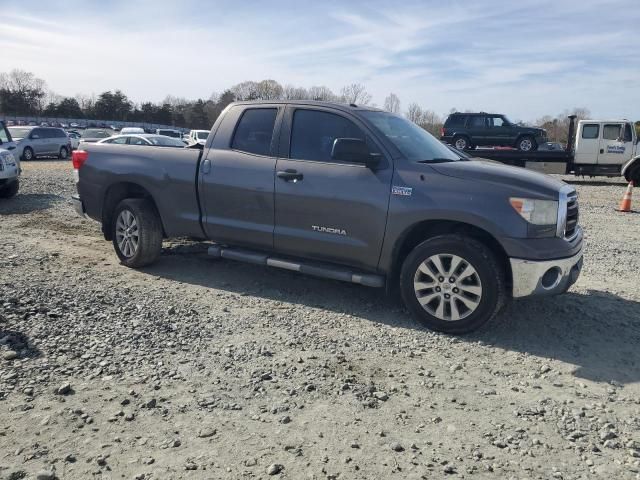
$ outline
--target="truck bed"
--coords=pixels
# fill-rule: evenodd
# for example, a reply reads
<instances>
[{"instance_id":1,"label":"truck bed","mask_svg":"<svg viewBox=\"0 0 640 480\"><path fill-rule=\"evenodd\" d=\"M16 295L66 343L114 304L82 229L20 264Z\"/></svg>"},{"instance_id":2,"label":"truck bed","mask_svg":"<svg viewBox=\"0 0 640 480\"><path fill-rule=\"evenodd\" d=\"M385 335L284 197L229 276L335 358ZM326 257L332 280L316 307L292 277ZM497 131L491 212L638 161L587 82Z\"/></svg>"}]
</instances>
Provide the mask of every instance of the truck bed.
<instances>
[{"instance_id":1,"label":"truck bed","mask_svg":"<svg viewBox=\"0 0 640 480\"><path fill-rule=\"evenodd\" d=\"M102 210L109 190L125 183L134 183L142 187L154 198L162 220L165 234L170 237L181 236L204 237L200 224L200 209L196 190L198 166L201 150L163 147L83 143L80 148L88 152L89 157L81 171L81 181L78 185L80 195L85 205L87 215L99 221L102 219Z\"/></svg>"}]
</instances>

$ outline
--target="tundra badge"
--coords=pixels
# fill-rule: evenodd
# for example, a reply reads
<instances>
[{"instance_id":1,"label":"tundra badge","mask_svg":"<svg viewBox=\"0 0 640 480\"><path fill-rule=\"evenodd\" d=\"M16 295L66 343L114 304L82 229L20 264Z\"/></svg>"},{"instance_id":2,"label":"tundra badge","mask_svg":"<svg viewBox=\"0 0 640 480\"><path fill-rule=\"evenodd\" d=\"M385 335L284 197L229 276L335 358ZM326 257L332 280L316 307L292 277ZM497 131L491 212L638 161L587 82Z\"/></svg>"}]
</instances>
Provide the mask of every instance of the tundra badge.
<instances>
[{"instance_id":1,"label":"tundra badge","mask_svg":"<svg viewBox=\"0 0 640 480\"><path fill-rule=\"evenodd\" d=\"M312 225L312 229L317 232L329 233L341 235L345 235L346 237L347 233L345 229L334 228L321 226Z\"/></svg>"}]
</instances>

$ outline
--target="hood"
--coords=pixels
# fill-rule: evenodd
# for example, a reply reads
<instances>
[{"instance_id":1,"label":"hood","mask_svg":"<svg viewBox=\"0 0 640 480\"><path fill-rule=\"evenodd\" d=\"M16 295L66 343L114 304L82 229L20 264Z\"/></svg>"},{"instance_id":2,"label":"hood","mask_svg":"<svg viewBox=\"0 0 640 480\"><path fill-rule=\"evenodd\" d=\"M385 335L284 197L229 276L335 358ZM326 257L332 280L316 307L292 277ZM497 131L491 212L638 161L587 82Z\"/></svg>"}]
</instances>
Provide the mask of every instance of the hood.
<instances>
[{"instance_id":1,"label":"hood","mask_svg":"<svg viewBox=\"0 0 640 480\"><path fill-rule=\"evenodd\" d=\"M433 164L429 165L440 174L467 180L478 181L497 184L504 186L512 187L517 190L531 194L537 197L543 196L556 198L559 191L566 184L548 175L517 167L508 166L498 162L481 160L450 162ZM522 195L523 193L514 192L515 195Z\"/></svg>"}]
</instances>

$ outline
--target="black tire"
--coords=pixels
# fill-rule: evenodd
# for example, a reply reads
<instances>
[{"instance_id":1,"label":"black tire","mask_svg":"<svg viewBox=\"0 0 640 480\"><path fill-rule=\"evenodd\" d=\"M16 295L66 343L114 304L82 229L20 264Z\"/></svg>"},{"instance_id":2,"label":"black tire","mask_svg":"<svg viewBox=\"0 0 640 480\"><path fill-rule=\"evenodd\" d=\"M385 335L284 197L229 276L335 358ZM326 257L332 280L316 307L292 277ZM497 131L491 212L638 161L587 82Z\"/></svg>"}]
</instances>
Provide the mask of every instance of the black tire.
<instances>
[{"instance_id":1,"label":"black tire","mask_svg":"<svg viewBox=\"0 0 640 480\"><path fill-rule=\"evenodd\" d=\"M18 192L19 190L19 179L16 179L16 180L7 185L0 189L0 198L11 198L15 196Z\"/></svg>"},{"instance_id":2,"label":"black tire","mask_svg":"<svg viewBox=\"0 0 640 480\"><path fill-rule=\"evenodd\" d=\"M58 156L59 159L64 160L68 158L69 153L67 148L63 146L60 149Z\"/></svg>"},{"instance_id":3,"label":"black tire","mask_svg":"<svg viewBox=\"0 0 640 480\"><path fill-rule=\"evenodd\" d=\"M474 239L460 235L448 234L431 238L416 246L403 263L400 276L400 289L404 304L416 319L428 328L450 334L461 334L475 331L496 316L507 300L507 292L504 272L494 254L482 243ZM423 308L418 299L418 294L414 286L414 281L422 282L426 276L417 269L424 268L423 262L438 255L450 258L452 254L464 260L455 271L443 276L445 282L439 283L437 276L433 276L433 285L443 285L425 290L420 290L423 300L433 295L438 296ZM426 309L438 310L441 301L444 305L442 317L446 317L447 307L450 319L439 318ZM464 277L460 269L466 268L464 264L471 265L475 272L475 276ZM471 295L460 290L480 287L480 295ZM476 304L475 309L465 308L470 297ZM455 276L461 275L447 287L449 275ZM452 311L454 307L460 319L454 320ZM445 295L449 295L450 300L443 300ZM428 279L422 284L431 283ZM460 297L468 301L463 303Z\"/></svg>"},{"instance_id":4,"label":"black tire","mask_svg":"<svg viewBox=\"0 0 640 480\"><path fill-rule=\"evenodd\" d=\"M113 246L122 264L128 267L137 268L145 266L154 262L160 254L162 246L162 228L159 216L154 206L148 199L124 199L119 203L114 212L112 219L111 230ZM130 237L137 238L136 248L128 251L125 245L121 247L123 240L122 224L118 224L121 213L127 211L135 220L137 230L131 229L128 233ZM128 217L128 213L123 215Z\"/></svg>"},{"instance_id":5,"label":"black tire","mask_svg":"<svg viewBox=\"0 0 640 480\"><path fill-rule=\"evenodd\" d=\"M471 148L471 144L470 139L466 136L462 135L458 135L453 138L453 146L457 148L459 150L466 150Z\"/></svg>"},{"instance_id":6,"label":"black tire","mask_svg":"<svg viewBox=\"0 0 640 480\"><path fill-rule=\"evenodd\" d=\"M640 186L640 161L636 161L637 164L632 167L625 175L625 179L629 182L633 182L635 187L636 186Z\"/></svg>"},{"instance_id":7,"label":"black tire","mask_svg":"<svg viewBox=\"0 0 640 480\"><path fill-rule=\"evenodd\" d=\"M538 146L533 136L528 135L524 135L517 140L516 147L519 151L523 151L527 152L536 150Z\"/></svg>"},{"instance_id":8,"label":"black tire","mask_svg":"<svg viewBox=\"0 0 640 480\"><path fill-rule=\"evenodd\" d=\"M35 157L33 150L31 147L25 147L23 151L22 158L22 160L27 161L33 160Z\"/></svg>"}]
</instances>

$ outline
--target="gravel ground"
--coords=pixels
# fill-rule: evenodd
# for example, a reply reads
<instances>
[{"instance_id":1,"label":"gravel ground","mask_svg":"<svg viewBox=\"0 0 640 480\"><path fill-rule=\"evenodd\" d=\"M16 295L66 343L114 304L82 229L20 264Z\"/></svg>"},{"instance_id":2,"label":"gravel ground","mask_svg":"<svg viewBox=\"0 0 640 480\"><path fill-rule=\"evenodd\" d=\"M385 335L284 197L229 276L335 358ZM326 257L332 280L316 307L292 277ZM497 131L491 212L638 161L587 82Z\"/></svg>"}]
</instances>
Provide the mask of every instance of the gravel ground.
<instances>
[{"instance_id":1,"label":"gravel ground","mask_svg":"<svg viewBox=\"0 0 640 480\"><path fill-rule=\"evenodd\" d=\"M0 298L0 478L77 479L251 478L334 479L511 478L517 479L640 478L640 280L640 216L613 212L625 188L617 181L576 181L587 240L583 275L568 294L555 298L520 301L507 308L501 318L479 333L457 338L431 332L417 325L400 306L374 289L306 277L283 271L206 258L206 246L183 241L167 243L159 263L137 272L120 266L110 244L102 240L96 223L76 217L69 200L74 188L69 162L39 161L24 164L23 186L17 198L0 202L1 257Z\"/></svg>"}]
</instances>

